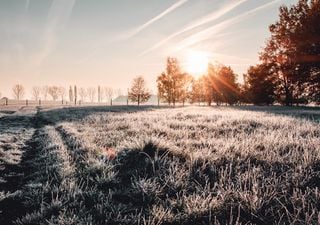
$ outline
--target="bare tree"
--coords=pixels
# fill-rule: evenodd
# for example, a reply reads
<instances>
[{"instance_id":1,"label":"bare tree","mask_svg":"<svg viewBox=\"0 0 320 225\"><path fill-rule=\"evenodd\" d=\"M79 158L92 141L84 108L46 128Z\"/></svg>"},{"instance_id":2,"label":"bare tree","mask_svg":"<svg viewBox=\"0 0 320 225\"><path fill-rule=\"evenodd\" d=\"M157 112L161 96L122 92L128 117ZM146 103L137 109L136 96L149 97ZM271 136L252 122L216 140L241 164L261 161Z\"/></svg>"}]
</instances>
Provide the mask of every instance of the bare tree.
<instances>
[{"instance_id":1,"label":"bare tree","mask_svg":"<svg viewBox=\"0 0 320 225\"><path fill-rule=\"evenodd\" d=\"M66 96L66 89L63 87L59 87L58 93L59 93L62 103L63 102Z\"/></svg>"},{"instance_id":2,"label":"bare tree","mask_svg":"<svg viewBox=\"0 0 320 225\"><path fill-rule=\"evenodd\" d=\"M32 93L31 93L34 100L38 101L40 99L41 91L41 87L37 86L34 86L32 89Z\"/></svg>"},{"instance_id":3,"label":"bare tree","mask_svg":"<svg viewBox=\"0 0 320 225\"><path fill-rule=\"evenodd\" d=\"M25 90L23 86L20 84L16 84L12 89L14 97L17 100L21 100L19 99L23 98L24 94L25 94Z\"/></svg>"},{"instance_id":4,"label":"bare tree","mask_svg":"<svg viewBox=\"0 0 320 225\"><path fill-rule=\"evenodd\" d=\"M79 89L79 94L81 101L81 102L85 102L86 100L87 94L87 90L86 92L85 88L81 87Z\"/></svg>"},{"instance_id":5,"label":"bare tree","mask_svg":"<svg viewBox=\"0 0 320 225\"><path fill-rule=\"evenodd\" d=\"M105 87L104 89L104 93L107 101L109 101L113 98L114 92L114 90L113 89L109 87Z\"/></svg>"},{"instance_id":6,"label":"bare tree","mask_svg":"<svg viewBox=\"0 0 320 225\"><path fill-rule=\"evenodd\" d=\"M116 93L117 91L117 96L122 96L123 95L123 91L121 89L117 89Z\"/></svg>"},{"instance_id":7,"label":"bare tree","mask_svg":"<svg viewBox=\"0 0 320 225\"><path fill-rule=\"evenodd\" d=\"M47 86L43 86L41 90L41 93L44 100L46 101L49 93L49 87Z\"/></svg>"},{"instance_id":8,"label":"bare tree","mask_svg":"<svg viewBox=\"0 0 320 225\"><path fill-rule=\"evenodd\" d=\"M52 87L49 87L48 93L52 98L52 100L56 101L59 97L59 87L55 86L50 86Z\"/></svg>"},{"instance_id":9,"label":"bare tree","mask_svg":"<svg viewBox=\"0 0 320 225\"><path fill-rule=\"evenodd\" d=\"M94 102L94 101L96 94L96 89L94 87L90 87L88 88L87 89L87 94L89 98L90 101L93 102Z\"/></svg>"},{"instance_id":10,"label":"bare tree","mask_svg":"<svg viewBox=\"0 0 320 225\"><path fill-rule=\"evenodd\" d=\"M138 106L141 103L148 101L151 95L149 90L146 87L144 78L141 76L139 76L134 79L131 87L128 93L128 98L133 102L137 102Z\"/></svg>"}]
</instances>

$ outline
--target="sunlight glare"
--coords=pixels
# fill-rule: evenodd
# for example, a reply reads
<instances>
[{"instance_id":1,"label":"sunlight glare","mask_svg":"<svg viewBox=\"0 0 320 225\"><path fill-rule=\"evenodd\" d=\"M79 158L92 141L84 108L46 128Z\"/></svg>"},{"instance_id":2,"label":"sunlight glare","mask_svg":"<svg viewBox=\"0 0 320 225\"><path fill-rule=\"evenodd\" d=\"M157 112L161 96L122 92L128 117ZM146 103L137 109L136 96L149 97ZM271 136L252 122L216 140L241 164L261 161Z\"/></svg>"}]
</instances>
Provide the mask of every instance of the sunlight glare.
<instances>
[{"instance_id":1,"label":"sunlight glare","mask_svg":"<svg viewBox=\"0 0 320 225\"><path fill-rule=\"evenodd\" d=\"M186 69L188 73L198 76L203 74L206 73L209 61L209 56L206 52L196 51L191 51L187 53L186 60Z\"/></svg>"}]
</instances>

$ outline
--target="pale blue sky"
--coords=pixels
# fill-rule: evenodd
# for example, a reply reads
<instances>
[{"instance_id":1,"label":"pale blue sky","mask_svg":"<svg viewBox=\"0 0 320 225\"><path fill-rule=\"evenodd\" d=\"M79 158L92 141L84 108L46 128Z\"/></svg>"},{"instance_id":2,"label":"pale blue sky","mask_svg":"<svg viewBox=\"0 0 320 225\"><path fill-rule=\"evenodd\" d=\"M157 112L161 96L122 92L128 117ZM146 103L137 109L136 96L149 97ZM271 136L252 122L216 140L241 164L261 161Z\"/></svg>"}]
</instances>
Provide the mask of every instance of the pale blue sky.
<instances>
[{"instance_id":1,"label":"pale blue sky","mask_svg":"<svg viewBox=\"0 0 320 225\"><path fill-rule=\"evenodd\" d=\"M258 53L269 36L268 25L277 20L279 6L283 4L290 5L298 0L0 0L0 91L2 95L11 96L11 88L16 83L23 83L30 92L32 86L45 85L63 85L76 84L80 86L95 86L99 84L125 90L130 84L132 78L138 75L144 75L149 87L154 90L156 77L165 69L165 60L168 55L178 57L183 64L189 51L199 51L207 53L211 60L232 66L235 71L242 77L248 66L258 62Z\"/></svg>"}]
</instances>

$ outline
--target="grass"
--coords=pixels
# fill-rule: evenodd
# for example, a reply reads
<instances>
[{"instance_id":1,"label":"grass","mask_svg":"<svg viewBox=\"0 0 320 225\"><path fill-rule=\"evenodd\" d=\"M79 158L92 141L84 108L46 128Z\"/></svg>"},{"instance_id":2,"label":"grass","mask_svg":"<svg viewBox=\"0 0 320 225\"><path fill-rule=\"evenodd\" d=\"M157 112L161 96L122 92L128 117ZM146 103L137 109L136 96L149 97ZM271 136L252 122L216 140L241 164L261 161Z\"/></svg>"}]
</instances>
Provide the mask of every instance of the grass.
<instances>
[{"instance_id":1,"label":"grass","mask_svg":"<svg viewBox=\"0 0 320 225\"><path fill-rule=\"evenodd\" d=\"M173 224L320 224L320 125L317 119L320 113L317 109L302 108L260 107L199 107L173 108L127 107L84 107L41 111L36 114L30 139L26 143L24 156L20 163L25 173L18 186L3 192L0 201L0 213L9 211L3 202L21 206L18 211L2 218L2 222L20 224ZM116 157L111 159L103 153L105 148L116 151ZM3 129L2 133L7 135L8 131Z\"/></svg>"}]
</instances>

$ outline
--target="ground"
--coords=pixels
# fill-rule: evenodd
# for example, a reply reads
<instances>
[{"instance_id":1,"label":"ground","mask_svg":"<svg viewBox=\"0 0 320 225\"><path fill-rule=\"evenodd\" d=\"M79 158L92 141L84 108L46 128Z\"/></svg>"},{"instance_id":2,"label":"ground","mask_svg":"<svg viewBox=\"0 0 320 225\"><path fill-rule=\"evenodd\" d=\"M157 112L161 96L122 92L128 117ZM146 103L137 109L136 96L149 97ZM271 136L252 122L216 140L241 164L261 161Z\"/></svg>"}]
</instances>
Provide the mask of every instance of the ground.
<instances>
[{"instance_id":1,"label":"ground","mask_svg":"<svg viewBox=\"0 0 320 225\"><path fill-rule=\"evenodd\" d=\"M48 108L31 108L3 109L0 118L0 224L181 224L320 224L320 112L319 108L297 107L186 107L182 108L132 107L108 107Z\"/></svg>"}]
</instances>

